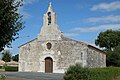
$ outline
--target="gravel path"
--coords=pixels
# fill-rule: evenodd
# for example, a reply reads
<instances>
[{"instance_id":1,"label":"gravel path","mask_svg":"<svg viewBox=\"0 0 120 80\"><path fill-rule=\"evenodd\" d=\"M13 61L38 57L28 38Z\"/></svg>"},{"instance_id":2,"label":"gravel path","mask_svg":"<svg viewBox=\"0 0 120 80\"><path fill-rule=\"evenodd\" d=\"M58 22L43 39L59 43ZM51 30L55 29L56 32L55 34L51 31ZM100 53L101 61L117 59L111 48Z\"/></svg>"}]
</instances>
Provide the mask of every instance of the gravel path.
<instances>
[{"instance_id":1,"label":"gravel path","mask_svg":"<svg viewBox=\"0 0 120 80\"><path fill-rule=\"evenodd\" d=\"M23 80L65 80L63 78L64 74L56 73L46 73L32 72L0 72L0 74L6 74L8 78L17 78Z\"/></svg>"}]
</instances>

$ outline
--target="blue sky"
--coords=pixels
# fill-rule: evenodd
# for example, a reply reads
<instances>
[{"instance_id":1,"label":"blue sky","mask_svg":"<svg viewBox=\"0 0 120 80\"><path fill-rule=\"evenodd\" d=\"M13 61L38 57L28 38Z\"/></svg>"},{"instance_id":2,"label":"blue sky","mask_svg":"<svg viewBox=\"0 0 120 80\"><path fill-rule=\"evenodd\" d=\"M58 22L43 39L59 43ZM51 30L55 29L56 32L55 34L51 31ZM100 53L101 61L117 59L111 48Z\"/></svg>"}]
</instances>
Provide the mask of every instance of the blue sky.
<instances>
[{"instance_id":1,"label":"blue sky","mask_svg":"<svg viewBox=\"0 0 120 80\"><path fill-rule=\"evenodd\" d=\"M19 38L12 43L12 49L10 49L11 53L15 54L19 52L18 46L19 46L37 37L37 36L40 32L41 26L42 28L43 18L43 14L46 13L50 1L52 1L52 3L53 11L57 13L57 22L61 31L64 32L65 36L66 37L71 38L75 40L81 41L86 43L94 45L94 42L100 32L108 29L112 29L116 30L120 28L120 0L24 0L24 4L19 10L20 13L23 14L23 21L25 21L25 28L19 32Z\"/></svg>"}]
</instances>

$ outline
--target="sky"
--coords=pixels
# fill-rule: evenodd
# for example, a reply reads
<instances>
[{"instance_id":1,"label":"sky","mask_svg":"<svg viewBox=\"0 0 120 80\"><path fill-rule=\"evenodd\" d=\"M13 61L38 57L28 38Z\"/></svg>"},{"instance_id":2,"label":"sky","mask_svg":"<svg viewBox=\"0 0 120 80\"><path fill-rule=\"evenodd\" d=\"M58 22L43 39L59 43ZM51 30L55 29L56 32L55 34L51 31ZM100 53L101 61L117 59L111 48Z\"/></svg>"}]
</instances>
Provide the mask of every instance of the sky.
<instances>
[{"instance_id":1,"label":"sky","mask_svg":"<svg viewBox=\"0 0 120 80\"><path fill-rule=\"evenodd\" d=\"M104 30L111 29L116 30L120 29L120 0L24 0L24 5L20 8L19 9L19 13L23 15L23 20L25 23L25 28L19 32L19 38L12 42L12 47L11 49L7 48L5 48L10 50L12 54L16 54L19 53L19 49L18 47L23 44L37 37L37 36L40 32L43 22L43 14L45 14L48 8L50 2L52 2L52 7L54 12L56 12L57 16L57 23L59 27L59 29L63 32L65 37L84 42L95 46L95 40L101 31L106 31Z\"/></svg>"}]
</instances>

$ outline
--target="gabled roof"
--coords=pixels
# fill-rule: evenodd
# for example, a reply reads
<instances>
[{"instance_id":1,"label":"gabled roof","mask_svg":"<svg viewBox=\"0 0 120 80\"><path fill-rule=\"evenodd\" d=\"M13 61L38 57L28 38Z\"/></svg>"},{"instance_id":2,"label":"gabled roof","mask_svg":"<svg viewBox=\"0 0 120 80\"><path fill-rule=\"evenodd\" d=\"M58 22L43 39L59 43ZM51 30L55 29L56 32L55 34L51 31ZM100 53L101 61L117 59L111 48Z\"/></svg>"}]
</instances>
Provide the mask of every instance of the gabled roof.
<instances>
[{"instance_id":1,"label":"gabled roof","mask_svg":"<svg viewBox=\"0 0 120 80\"><path fill-rule=\"evenodd\" d=\"M63 37L64 42L65 41L72 40L70 41L75 41L81 44L87 45L89 45L85 43L80 41L75 40L68 38Z\"/></svg>"},{"instance_id":2,"label":"gabled roof","mask_svg":"<svg viewBox=\"0 0 120 80\"><path fill-rule=\"evenodd\" d=\"M37 38L34 39L29 41L23 44L18 47L19 48L24 45L29 43L37 39Z\"/></svg>"},{"instance_id":3,"label":"gabled roof","mask_svg":"<svg viewBox=\"0 0 120 80\"><path fill-rule=\"evenodd\" d=\"M107 54L102 50L101 50L98 48L94 46L88 44L88 47L91 48L92 48L101 52L105 54Z\"/></svg>"},{"instance_id":4,"label":"gabled roof","mask_svg":"<svg viewBox=\"0 0 120 80\"><path fill-rule=\"evenodd\" d=\"M67 41L68 40L76 41L77 42L81 44L83 44L87 46L89 47L87 48L91 48L101 52L105 54L107 54L105 52L94 46L80 41L75 40L68 38L63 37L63 39Z\"/></svg>"},{"instance_id":5,"label":"gabled roof","mask_svg":"<svg viewBox=\"0 0 120 80\"><path fill-rule=\"evenodd\" d=\"M91 48L99 51L105 54L107 54L105 52L94 46L80 41L75 40L68 38L63 37L62 39L65 41L70 41L68 40L79 42L77 43L83 44L87 46L89 47L87 48ZM26 43L19 46L18 48L19 48L24 45L29 43L37 39L37 38L34 39Z\"/></svg>"}]
</instances>

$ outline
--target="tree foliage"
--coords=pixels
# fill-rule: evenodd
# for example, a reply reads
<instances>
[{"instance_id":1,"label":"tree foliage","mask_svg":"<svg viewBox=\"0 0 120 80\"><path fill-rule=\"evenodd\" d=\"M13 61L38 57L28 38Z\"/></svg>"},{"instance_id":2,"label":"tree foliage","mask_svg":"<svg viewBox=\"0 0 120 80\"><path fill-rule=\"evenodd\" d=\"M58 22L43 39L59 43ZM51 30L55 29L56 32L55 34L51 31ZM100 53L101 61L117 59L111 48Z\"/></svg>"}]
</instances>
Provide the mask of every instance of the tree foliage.
<instances>
[{"instance_id":1,"label":"tree foliage","mask_svg":"<svg viewBox=\"0 0 120 80\"><path fill-rule=\"evenodd\" d=\"M107 66L116 66L120 67L120 46L118 46L114 48L114 51L110 51L110 50L105 52L107 52L107 61L106 59L107 63Z\"/></svg>"},{"instance_id":2,"label":"tree foliage","mask_svg":"<svg viewBox=\"0 0 120 80\"><path fill-rule=\"evenodd\" d=\"M104 51L107 53L106 60L107 58L106 62L107 66L120 66L120 30L108 30L104 32L101 32L96 40L95 39L95 44L99 46L100 48L104 48Z\"/></svg>"},{"instance_id":3,"label":"tree foliage","mask_svg":"<svg viewBox=\"0 0 120 80\"><path fill-rule=\"evenodd\" d=\"M18 38L18 32L22 29L24 28L22 20L22 16L19 14L18 9L21 5L22 7L22 0L0 0L0 51L1 51L3 50L5 46L9 47L11 46L11 42Z\"/></svg>"},{"instance_id":4,"label":"tree foliage","mask_svg":"<svg viewBox=\"0 0 120 80\"><path fill-rule=\"evenodd\" d=\"M19 58L19 54L14 55L16 56L12 56L12 60L15 61L17 61L18 63Z\"/></svg>"},{"instance_id":5,"label":"tree foliage","mask_svg":"<svg viewBox=\"0 0 120 80\"><path fill-rule=\"evenodd\" d=\"M104 48L108 50L111 50L117 46L120 46L120 30L115 30L117 31L112 30L108 30L104 32L100 32L99 36L98 37L95 41L95 44L101 48Z\"/></svg>"},{"instance_id":6,"label":"tree foliage","mask_svg":"<svg viewBox=\"0 0 120 80\"><path fill-rule=\"evenodd\" d=\"M11 56L10 51L5 51L1 54L3 54L2 59L2 60L6 62L10 62L11 60Z\"/></svg>"}]
</instances>

